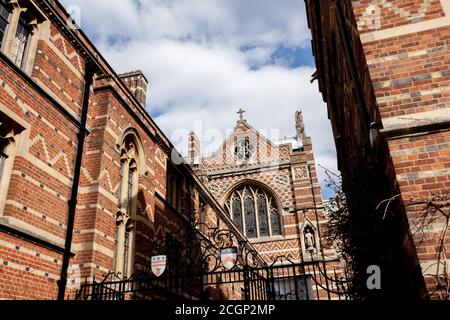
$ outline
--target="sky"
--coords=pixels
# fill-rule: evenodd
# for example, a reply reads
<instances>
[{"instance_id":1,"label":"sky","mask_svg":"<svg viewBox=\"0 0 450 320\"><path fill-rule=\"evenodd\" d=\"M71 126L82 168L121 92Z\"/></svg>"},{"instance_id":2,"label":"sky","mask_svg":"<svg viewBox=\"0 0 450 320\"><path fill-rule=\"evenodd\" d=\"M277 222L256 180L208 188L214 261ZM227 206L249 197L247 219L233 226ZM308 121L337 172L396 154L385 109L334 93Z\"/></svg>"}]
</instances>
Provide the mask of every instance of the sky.
<instances>
[{"instance_id":1,"label":"sky","mask_svg":"<svg viewBox=\"0 0 450 320\"><path fill-rule=\"evenodd\" d=\"M241 107L246 111L245 118L252 126L265 132L267 137L274 140L295 136L295 110L302 109L307 134L311 136L317 164L336 172L336 157L330 122L316 81L311 85L310 79L315 70L311 49L311 35L308 28L303 0L76 0L61 0L62 3L118 74L138 69L143 71L149 81L147 104L147 110L181 154L186 155L187 133L194 130L201 139L204 154L213 153L234 126L238 117L237 112ZM331 196L331 191L324 187L324 171L318 167L319 177L324 198Z\"/></svg>"}]
</instances>

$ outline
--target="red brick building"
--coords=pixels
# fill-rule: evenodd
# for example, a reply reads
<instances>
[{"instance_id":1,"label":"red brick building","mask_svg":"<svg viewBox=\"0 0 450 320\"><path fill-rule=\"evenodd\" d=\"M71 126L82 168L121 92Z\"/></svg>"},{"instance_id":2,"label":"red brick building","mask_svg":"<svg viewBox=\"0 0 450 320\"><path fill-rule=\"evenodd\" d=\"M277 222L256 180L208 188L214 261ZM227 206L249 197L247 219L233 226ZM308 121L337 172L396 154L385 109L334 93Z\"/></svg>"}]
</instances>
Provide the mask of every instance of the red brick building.
<instances>
[{"instance_id":1,"label":"red brick building","mask_svg":"<svg viewBox=\"0 0 450 320\"><path fill-rule=\"evenodd\" d=\"M214 215L214 219L231 230L236 230L223 211L187 165L174 165L172 161L173 147L145 110L147 87L147 79L140 71L117 75L82 32L74 26L65 10L57 1L13 1L1 0L0 5L1 18L0 23L0 143L0 299L52 299L73 294L72 284L61 281L79 273L83 282L91 282L113 271L122 278L129 276L154 252L148 252L153 238L175 233L200 212L200 198Z\"/></svg>"},{"instance_id":2,"label":"red brick building","mask_svg":"<svg viewBox=\"0 0 450 320\"><path fill-rule=\"evenodd\" d=\"M249 167L231 180L222 171L221 176L209 176L216 168L205 166L195 169L204 181L199 179L189 164L177 162L182 158L145 110L148 80L140 71L117 75L85 35L72 21L65 10L57 1L43 0L16 1L0 0L0 299L40 299L73 298L80 282L89 284L108 275L110 280L126 280L128 290L133 284L131 276L148 269L149 260L157 255L166 254L168 274L174 274L187 267L205 267L202 260L196 260L194 266L180 254L187 247L191 256L215 251L216 263L220 262L217 245L202 247L200 242L224 230L219 240L232 233L232 240L222 246L236 246L251 263L261 265L270 261L269 256L289 254L294 261L323 260L320 232L324 219L310 139L305 136L299 138L304 146L296 151L289 145L282 145L279 151L268 139L258 146L271 151L264 156L269 165L279 164L277 170L264 173ZM271 223L243 230L218 200L228 189L241 185L250 178L263 194ZM267 298L267 292L252 297L238 285L223 285L218 275L212 275L211 287L203 288L209 298ZM186 297L188 288L190 296L201 297L205 294L186 286L186 278L178 276L170 279L178 289L176 297ZM244 139L259 134L242 120L236 129L242 129L244 133L235 133L231 139L243 134ZM142 297L171 298L173 292L150 291ZM190 238L183 238L197 221L203 223ZM254 241L252 232L258 232L261 239ZM166 253L169 242L173 251ZM204 277L190 279L195 283ZM207 183L214 196L202 183ZM268 258L265 262L258 251ZM214 188L220 182L220 192ZM113 298L128 298L122 294ZM297 276L287 281L298 281Z\"/></svg>"},{"instance_id":3,"label":"red brick building","mask_svg":"<svg viewBox=\"0 0 450 320\"><path fill-rule=\"evenodd\" d=\"M196 174L215 198L224 208L226 213L240 231L248 240L269 266L273 266L277 276L289 278L292 271L280 267L290 263L302 266L299 272L307 274L306 280L299 282L299 287L308 290L307 299L338 299L337 295L328 295L325 276L320 271L333 270L340 265L340 258L334 249L328 245L324 239L327 220L316 170L311 138L306 134L302 111L296 111L292 126L296 131L296 137L289 139L271 141L268 130L257 130L245 120L242 109L238 112L240 117L233 129L214 153L209 155L201 155L200 139L192 132L188 139L188 161Z\"/></svg>"},{"instance_id":4,"label":"red brick building","mask_svg":"<svg viewBox=\"0 0 450 320\"><path fill-rule=\"evenodd\" d=\"M321 192L317 176L311 139L306 133L301 112L296 112L295 123L297 136L291 141L272 141L248 123L240 110L241 116L234 128L214 154L206 156L200 155L201 145L194 133L189 136L188 160L192 165L196 173L211 192L218 202L222 204L233 221L269 264L274 263L278 256L286 255L293 261L300 263L325 256L334 261L336 257L334 251L323 247L322 240L326 219L323 207ZM312 235L305 237L307 233Z\"/></svg>"},{"instance_id":5,"label":"red brick building","mask_svg":"<svg viewBox=\"0 0 450 320\"><path fill-rule=\"evenodd\" d=\"M448 252L450 244L448 235L450 180L450 72L450 2L446 0L424 0L404 1L400 0L360 1L306 0L308 20L313 37L313 51L317 66L316 74L333 129L338 156L338 162L349 201L351 213L356 217L371 212L360 232L370 232L377 243L366 243L373 256L361 258L361 275L363 265L378 264L382 270L384 296L418 298L448 299L449 267Z\"/></svg>"}]
</instances>

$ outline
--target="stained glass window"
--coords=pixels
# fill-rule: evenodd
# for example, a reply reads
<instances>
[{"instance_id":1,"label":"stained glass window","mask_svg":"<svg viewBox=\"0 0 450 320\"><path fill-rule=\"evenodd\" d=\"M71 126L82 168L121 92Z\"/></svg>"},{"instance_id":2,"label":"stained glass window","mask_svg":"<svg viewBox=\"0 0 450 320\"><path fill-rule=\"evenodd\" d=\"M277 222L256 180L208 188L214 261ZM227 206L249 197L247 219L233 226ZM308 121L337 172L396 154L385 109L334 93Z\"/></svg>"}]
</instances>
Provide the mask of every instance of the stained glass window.
<instances>
[{"instance_id":1,"label":"stained glass window","mask_svg":"<svg viewBox=\"0 0 450 320\"><path fill-rule=\"evenodd\" d=\"M256 223L255 211L254 202L254 198L250 191L249 190L245 190L244 197L244 206L245 218L246 234L248 238L257 238Z\"/></svg>"},{"instance_id":2,"label":"stained glass window","mask_svg":"<svg viewBox=\"0 0 450 320\"><path fill-rule=\"evenodd\" d=\"M257 204L258 212L259 231L259 235L260 237L264 237L269 236L268 216L267 211L266 198L264 194L258 194Z\"/></svg>"},{"instance_id":3,"label":"stained glass window","mask_svg":"<svg viewBox=\"0 0 450 320\"><path fill-rule=\"evenodd\" d=\"M232 204L232 219L235 224L242 233L243 230L242 216L241 201L239 196L235 196L233 199Z\"/></svg>"},{"instance_id":4,"label":"stained glass window","mask_svg":"<svg viewBox=\"0 0 450 320\"><path fill-rule=\"evenodd\" d=\"M272 204L271 207L271 211L270 215L271 221L271 225L272 235L281 235L281 229L279 212L277 208Z\"/></svg>"},{"instance_id":5,"label":"stained glass window","mask_svg":"<svg viewBox=\"0 0 450 320\"><path fill-rule=\"evenodd\" d=\"M249 238L253 238L274 236L282 234L280 214L274 197L266 191L260 187L252 185L245 185L235 190L226 201L225 206L233 221L240 231L244 233Z\"/></svg>"}]
</instances>

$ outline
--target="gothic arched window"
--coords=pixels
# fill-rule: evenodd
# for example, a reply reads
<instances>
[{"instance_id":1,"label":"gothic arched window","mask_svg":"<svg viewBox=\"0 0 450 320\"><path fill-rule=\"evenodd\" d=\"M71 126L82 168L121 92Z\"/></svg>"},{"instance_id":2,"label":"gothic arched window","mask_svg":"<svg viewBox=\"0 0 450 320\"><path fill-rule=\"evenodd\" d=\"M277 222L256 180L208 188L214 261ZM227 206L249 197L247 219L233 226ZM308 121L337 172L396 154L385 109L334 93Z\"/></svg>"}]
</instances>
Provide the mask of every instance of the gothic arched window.
<instances>
[{"instance_id":1,"label":"gothic arched window","mask_svg":"<svg viewBox=\"0 0 450 320\"><path fill-rule=\"evenodd\" d=\"M244 185L233 191L225 203L225 208L230 215L232 220L239 230L245 234L249 238L253 238L274 236L282 234L280 214L277 204L273 196L263 189L255 185Z\"/></svg>"},{"instance_id":2,"label":"gothic arched window","mask_svg":"<svg viewBox=\"0 0 450 320\"><path fill-rule=\"evenodd\" d=\"M138 151L136 142L132 134L126 136L121 147L121 158L120 179L118 199L118 207L116 219L116 231L114 257L113 267L116 274L120 273L122 277L126 278L130 276L132 270L134 241L135 237L134 228L134 223L136 218L136 214L139 170L138 169Z\"/></svg>"}]
</instances>

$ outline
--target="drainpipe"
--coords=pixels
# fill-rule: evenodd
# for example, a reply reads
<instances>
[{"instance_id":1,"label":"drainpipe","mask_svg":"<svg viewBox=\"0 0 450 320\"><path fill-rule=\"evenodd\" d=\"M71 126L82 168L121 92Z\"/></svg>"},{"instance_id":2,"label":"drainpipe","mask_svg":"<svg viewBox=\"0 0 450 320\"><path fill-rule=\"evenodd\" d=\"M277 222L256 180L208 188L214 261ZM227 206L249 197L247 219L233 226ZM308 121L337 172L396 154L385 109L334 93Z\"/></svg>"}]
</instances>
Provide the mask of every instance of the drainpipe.
<instances>
[{"instance_id":1,"label":"drainpipe","mask_svg":"<svg viewBox=\"0 0 450 320\"><path fill-rule=\"evenodd\" d=\"M68 218L63 260L61 269L60 278L57 282L58 288L58 300L64 300L67 281L67 273L70 261L73 235L76 209L79 184L85 138L88 132L86 128L89 100L90 88L93 82L93 77L95 70L92 64L88 62L85 67L83 99L82 103L81 124L77 137L78 139L73 181L70 200L68 202Z\"/></svg>"}]
</instances>

